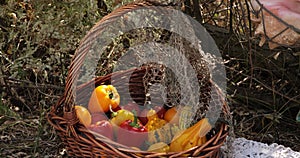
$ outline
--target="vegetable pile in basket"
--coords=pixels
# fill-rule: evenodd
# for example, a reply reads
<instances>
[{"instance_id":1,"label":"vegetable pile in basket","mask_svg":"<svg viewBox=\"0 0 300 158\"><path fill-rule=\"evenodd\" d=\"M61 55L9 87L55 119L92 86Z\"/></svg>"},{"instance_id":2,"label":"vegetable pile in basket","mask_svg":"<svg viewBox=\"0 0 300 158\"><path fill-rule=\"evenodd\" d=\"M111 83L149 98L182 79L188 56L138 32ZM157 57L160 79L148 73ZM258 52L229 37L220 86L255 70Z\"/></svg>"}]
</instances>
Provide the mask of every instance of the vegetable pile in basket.
<instances>
[{"instance_id":1,"label":"vegetable pile in basket","mask_svg":"<svg viewBox=\"0 0 300 158\"><path fill-rule=\"evenodd\" d=\"M120 105L120 96L114 86L110 85L102 85L95 88L92 94L87 107L79 105L75 106L76 114L80 122L90 130L119 143L136 149L145 150L153 152L177 152L187 150L193 147L202 145L207 141L206 134L211 128L211 126L206 118L202 119L198 122L190 127L188 127L180 121L181 117L186 115L181 115L181 111L177 110L176 106L169 108L162 106L140 106L133 102L131 102L125 105Z\"/></svg>"}]
</instances>

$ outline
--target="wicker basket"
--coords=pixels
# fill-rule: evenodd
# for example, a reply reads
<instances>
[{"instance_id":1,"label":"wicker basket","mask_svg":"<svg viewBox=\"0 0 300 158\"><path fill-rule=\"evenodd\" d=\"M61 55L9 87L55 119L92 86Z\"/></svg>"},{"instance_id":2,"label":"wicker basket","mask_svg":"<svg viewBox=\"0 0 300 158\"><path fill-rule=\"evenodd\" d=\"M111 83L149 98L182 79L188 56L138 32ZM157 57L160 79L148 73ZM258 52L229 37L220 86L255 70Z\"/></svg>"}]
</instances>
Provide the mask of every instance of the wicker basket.
<instances>
[{"instance_id":1,"label":"wicker basket","mask_svg":"<svg viewBox=\"0 0 300 158\"><path fill-rule=\"evenodd\" d=\"M64 94L58 102L58 103L54 105L48 115L48 120L55 129L66 147L68 155L80 157L136 157L156 157L160 156L165 157L180 157L184 156L201 157L221 157L220 148L225 141L229 131L228 123L222 122L217 123L214 129L210 132L208 141L204 144L200 146L197 146L186 151L179 152L159 153L138 150L117 143L105 137L95 133L91 133L85 126L80 123L74 111L75 101L75 93L76 95L76 101L84 104L88 102L92 89L96 86L104 84L110 84L113 82L114 86L122 93L135 92L130 95L136 103L142 103L146 100L144 92L147 81L144 80L145 73L154 69L160 71L162 70L162 66L158 64L151 64L129 69L124 71L119 71L100 76L78 86L74 86L75 81L88 50L95 39L95 36L99 36L102 29L109 25L110 21L122 14L131 10L141 7L150 7L160 5L156 3L146 2L134 2L118 9L105 17L95 25L82 41L76 52L70 67ZM209 89L214 89L217 91L217 95L214 99L219 99L218 103L222 103L222 111L221 116L225 118L229 118L230 114L228 105L225 101L224 96L215 84L210 80L198 80L202 82L207 82L204 84L208 89L203 88L202 92ZM129 87L129 92L121 92L125 87ZM167 4L160 6L168 8ZM163 72L157 74L163 74ZM112 82L112 76L114 77Z\"/></svg>"}]
</instances>

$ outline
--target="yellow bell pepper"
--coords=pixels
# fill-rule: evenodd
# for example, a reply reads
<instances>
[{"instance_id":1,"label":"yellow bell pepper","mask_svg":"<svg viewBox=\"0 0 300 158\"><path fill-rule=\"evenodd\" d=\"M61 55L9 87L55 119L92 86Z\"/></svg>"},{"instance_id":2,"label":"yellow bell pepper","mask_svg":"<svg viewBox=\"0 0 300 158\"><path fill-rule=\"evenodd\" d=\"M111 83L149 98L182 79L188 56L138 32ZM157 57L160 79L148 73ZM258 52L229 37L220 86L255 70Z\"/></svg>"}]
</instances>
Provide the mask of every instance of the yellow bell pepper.
<instances>
[{"instance_id":1,"label":"yellow bell pepper","mask_svg":"<svg viewBox=\"0 0 300 158\"><path fill-rule=\"evenodd\" d=\"M112 109L116 108L119 105L120 101L120 97L115 87L111 85L101 85L97 87L96 87L93 92L91 96L89 101L88 108L91 113L102 112L108 112L111 106Z\"/></svg>"},{"instance_id":2,"label":"yellow bell pepper","mask_svg":"<svg viewBox=\"0 0 300 158\"><path fill-rule=\"evenodd\" d=\"M133 122L134 118L134 113L131 112L127 110L123 109L120 109L122 110L118 110L117 112L112 112L111 118L111 122L116 125L118 126L122 123L127 120L132 120Z\"/></svg>"}]
</instances>

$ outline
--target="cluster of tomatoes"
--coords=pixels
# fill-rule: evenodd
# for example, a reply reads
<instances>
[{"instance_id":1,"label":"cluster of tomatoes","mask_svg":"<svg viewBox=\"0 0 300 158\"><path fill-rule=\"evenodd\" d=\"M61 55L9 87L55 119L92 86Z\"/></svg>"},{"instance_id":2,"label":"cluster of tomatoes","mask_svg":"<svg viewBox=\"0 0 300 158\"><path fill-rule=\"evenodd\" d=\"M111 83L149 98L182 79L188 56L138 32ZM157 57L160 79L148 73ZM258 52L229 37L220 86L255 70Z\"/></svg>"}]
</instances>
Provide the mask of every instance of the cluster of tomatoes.
<instances>
[{"instance_id":1,"label":"cluster of tomatoes","mask_svg":"<svg viewBox=\"0 0 300 158\"><path fill-rule=\"evenodd\" d=\"M157 128L152 126L157 126L161 127L166 122L174 124L178 124L179 118L175 107L168 109L162 106L140 106L133 102L128 103L125 105L120 105L120 96L117 91L116 88L111 85L102 85L95 88L92 94L87 108L79 105L75 106L76 113L79 120L85 126L92 131L97 133L121 144L134 147L141 148L145 143L148 139L148 131Z\"/></svg>"}]
</instances>

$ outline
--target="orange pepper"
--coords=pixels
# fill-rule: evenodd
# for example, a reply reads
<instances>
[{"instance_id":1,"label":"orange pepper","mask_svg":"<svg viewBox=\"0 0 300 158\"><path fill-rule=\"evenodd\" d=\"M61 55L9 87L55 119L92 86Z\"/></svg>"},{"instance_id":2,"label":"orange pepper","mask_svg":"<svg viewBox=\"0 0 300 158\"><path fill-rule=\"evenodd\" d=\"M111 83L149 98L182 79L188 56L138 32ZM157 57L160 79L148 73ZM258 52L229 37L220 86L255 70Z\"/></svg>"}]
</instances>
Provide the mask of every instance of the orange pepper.
<instances>
[{"instance_id":1,"label":"orange pepper","mask_svg":"<svg viewBox=\"0 0 300 158\"><path fill-rule=\"evenodd\" d=\"M111 85L101 85L97 87L96 87L93 92L90 99L88 106L88 108L91 113L100 112L108 112L111 106L112 109L117 108L120 102L120 97L115 87Z\"/></svg>"},{"instance_id":2,"label":"orange pepper","mask_svg":"<svg viewBox=\"0 0 300 158\"><path fill-rule=\"evenodd\" d=\"M168 109L164 115L164 120L165 120L170 123L178 124L179 122L179 115L177 111L176 107L172 107L171 109Z\"/></svg>"}]
</instances>

